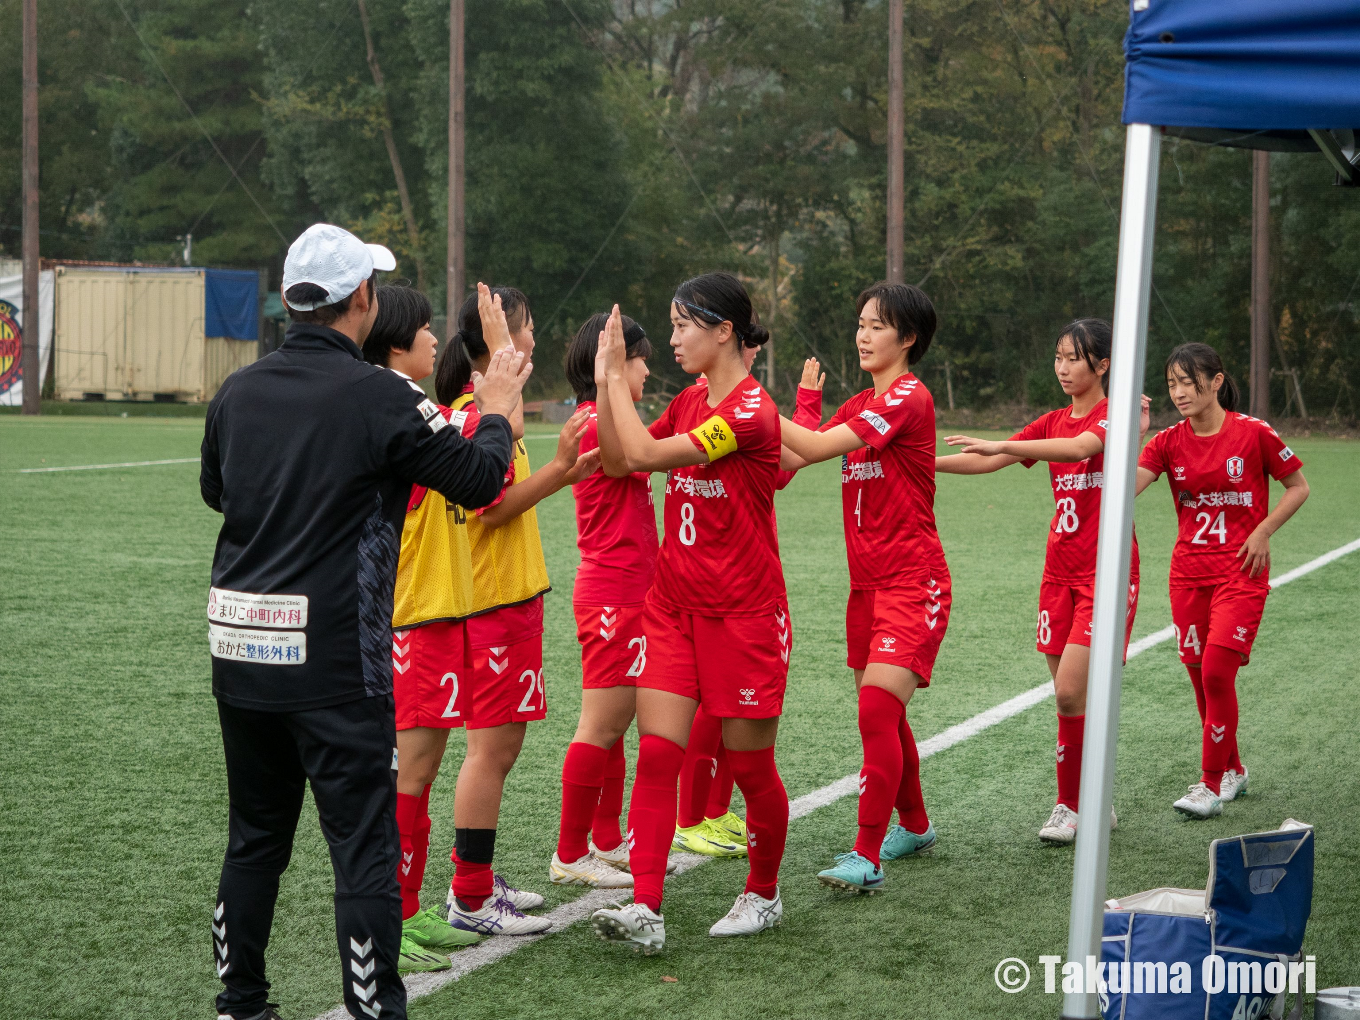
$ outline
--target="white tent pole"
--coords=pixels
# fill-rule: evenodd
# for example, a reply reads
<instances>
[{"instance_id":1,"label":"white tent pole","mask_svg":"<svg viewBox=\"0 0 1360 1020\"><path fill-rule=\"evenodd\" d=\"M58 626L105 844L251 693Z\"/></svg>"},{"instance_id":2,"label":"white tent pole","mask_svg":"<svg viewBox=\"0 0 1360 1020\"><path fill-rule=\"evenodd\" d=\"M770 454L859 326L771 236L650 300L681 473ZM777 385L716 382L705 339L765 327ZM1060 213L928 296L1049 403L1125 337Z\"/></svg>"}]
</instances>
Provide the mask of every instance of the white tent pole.
<instances>
[{"instance_id":1,"label":"white tent pole","mask_svg":"<svg viewBox=\"0 0 1360 1020\"><path fill-rule=\"evenodd\" d=\"M1107 437L1104 455L1104 488L1101 506L1077 840L1076 844L1067 960L1084 964L1084 989L1064 994L1063 1018L1098 1018L1100 1014L1093 962L1100 958L1110 833L1109 828L1115 765L1131 545L1135 472L1139 447L1140 399L1143 387L1160 146L1160 129L1133 123L1127 131L1114 312Z\"/></svg>"}]
</instances>

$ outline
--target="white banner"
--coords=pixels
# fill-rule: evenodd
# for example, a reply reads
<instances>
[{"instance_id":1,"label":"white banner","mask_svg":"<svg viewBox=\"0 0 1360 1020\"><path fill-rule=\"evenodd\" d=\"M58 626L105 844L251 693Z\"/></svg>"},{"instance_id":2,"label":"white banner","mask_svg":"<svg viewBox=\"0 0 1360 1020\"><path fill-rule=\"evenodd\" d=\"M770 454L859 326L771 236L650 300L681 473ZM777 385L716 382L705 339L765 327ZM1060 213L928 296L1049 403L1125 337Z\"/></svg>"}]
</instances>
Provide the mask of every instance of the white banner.
<instances>
[{"instance_id":1,"label":"white banner","mask_svg":"<svg viewBox=\"0 0 1360 1020\"><path fill-rule=\"evenodd\" d=\"M19 406L22 402L23 385L22 370L22 328L24 324L22 275L0 276L0 406ZM51 352L54 316L54 273L50 270L39 273L40 336L39 341L40 389L46 374Z\"/></svg>"}]
</instances>

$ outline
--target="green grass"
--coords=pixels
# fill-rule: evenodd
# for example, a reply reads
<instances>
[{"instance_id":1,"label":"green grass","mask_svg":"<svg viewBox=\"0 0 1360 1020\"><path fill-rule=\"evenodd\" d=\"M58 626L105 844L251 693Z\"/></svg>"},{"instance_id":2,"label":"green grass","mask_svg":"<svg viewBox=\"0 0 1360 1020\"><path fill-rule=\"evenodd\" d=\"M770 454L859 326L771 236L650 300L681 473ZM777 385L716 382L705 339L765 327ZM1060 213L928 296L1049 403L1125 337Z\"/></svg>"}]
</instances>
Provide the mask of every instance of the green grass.
<instances>
[{"instance_id":1,"label":"green grass","mask_svg":"<svg viewBox=\"0 0 1360 1020\"><path fill-rule=\"evenodd\" d=\"M0 1016L66 1019L114 1016L209 1017L216 988L207 923L226 835L226 791L204 636L204 601L218 518L199 501L195 464L21 476L18 468L195 456L202 426L192 419L27 418L0 418L0 680ZM1002 957L1064 953L1072 853L1041 846L1034 836L1053 801L1053 709L1050 701L925 762L922 781L941 843L930 858L891 864L885 895L852 901L821 890L810 876L853 839L855 803L848 798L793 824L782 878L787 920L779 932L749 940L708 940L705 930L741 889L743 862L711 862L668 887L666 954L644 961L599 943L583 924L544 940L412 1004L413 1018L668 1016L703 1012L717 1020L759 1017L1055 1017L1060 1003L1034 989L1010 998L994 988L991 970ZM1199 741L1190 687L1168 644L1140 656L1126 670L1109 895L1161 885L1202 886L1212 837L1271 828L1290 815L1318 824L1318 870L1308 949L1317 953L1319 987L1355 983L1360 944L1360 790L1352 779L1358 669L1349 633L1360 594L1360 554L1319 570L1271 595L1253 662L1241 675L1243 754L1252 771L1252 792L1209 823L1184 823L1169 804L1197 774ZM1031 643L1049 497L1041 468L980 478L941 477L937 512L954 579L955 611L931 688L913 699L911 717L920 740L1045 680L1046 672ZM806 470L777 500L796 639L778 759L791 796L806 793L859 768L854 702L842 644L846 573L834 464ZM562 492L539 508L551 578L545 651L550 717L533 727L507 789L497 864L510 878L549 894L549 907L577 894L547 886L546 863L555 843L560 764L579 709L579 663L569 596L576 557L570 495ZM312 1018L340 1001L328 855L309 805L283 885L269 961L276 994L290 1020ZM1340 440L1298 439L1314 497L1273 543L1277 574L1360 535L1360 445ZM1169 623L1165 578L1174 526L1169 495L1159 486L1138 502L1144 585L1137 636ZM442 898L461 736L455 736L432 802L434 829L426 897ZM534 439L529 454L541 464L552 444Z\"/></svg>"}]
</instances>

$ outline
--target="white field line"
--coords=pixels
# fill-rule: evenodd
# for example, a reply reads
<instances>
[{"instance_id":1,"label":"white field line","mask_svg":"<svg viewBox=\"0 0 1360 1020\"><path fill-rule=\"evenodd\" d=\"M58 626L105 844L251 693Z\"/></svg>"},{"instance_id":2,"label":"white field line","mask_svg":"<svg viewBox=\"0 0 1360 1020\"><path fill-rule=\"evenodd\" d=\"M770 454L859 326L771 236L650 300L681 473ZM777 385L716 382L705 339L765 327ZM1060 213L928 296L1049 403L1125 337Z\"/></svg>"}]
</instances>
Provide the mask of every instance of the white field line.
<instances>
[{"instance_id":1,"label":"white field line","mask_svg":"<svg viewBox=\"0 0 1360 1020\"><path fill-rule=\"evenodd\" d=\"M404 979L410 999L423 997L545 936L497 936L452 955L452 970L412 975ZM925 759L956 745L1048 699L1053 693L1053 684L1049 680L918 743L919 758ZM627 890L594 890L545 914L554 924L548 935L585 919L595 910L627 896ZM858 774L849 775L789 802L791 822L858 791ZM1360 538L1272 579L1271 588L1277 588L1360 549ZM1174 637L1174 629L1168 626L1129 645L1129 660ZM680 853L670 858L677 863L676 876L708 862L711 858ZM349 1020L350 1016L342 1004L316 1020Z\"/></svg>"},{"instance_id":2,"label":"white field line","mask_svg":"<svg viewBox=\"0 0 1360 1020\"><path fill-rule=\"evenodd\" d=\"M177 464L198 463L201 457L194 457L115 463L19 469L15 473L43 473L110 469Z\"/></svg>"}]
</instances>

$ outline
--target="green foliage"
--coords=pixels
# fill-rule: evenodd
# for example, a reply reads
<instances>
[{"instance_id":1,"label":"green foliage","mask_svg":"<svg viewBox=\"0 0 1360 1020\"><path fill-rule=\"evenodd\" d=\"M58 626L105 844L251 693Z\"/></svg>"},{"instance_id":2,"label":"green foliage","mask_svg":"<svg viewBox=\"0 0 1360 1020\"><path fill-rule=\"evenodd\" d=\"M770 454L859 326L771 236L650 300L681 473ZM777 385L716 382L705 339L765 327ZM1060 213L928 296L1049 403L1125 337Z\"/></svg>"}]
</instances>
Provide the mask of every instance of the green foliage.
<instances>
[{"instance_id":1,"label":"green foliage","mask_svg":"<svg viewBox=\"0 0 1360 1020\"><path fill-rule=\"evenodd\" d=\"M828 365L833 396L864 386L853 350L853 295L884 274L887 108L887 0L469 0L467 7L467 246L470 278L517 285L531 297L540 333L536 393L562 395L561 349L582 318L617 301L660 341L668 334L668 300L679 280L719 267L740 273L774 335L778 389L790 389L802 358L815 353ZM442 307L447 222L448 0L366 0L383 89L372 81L357 0L254 4L197 0L44 1L40 14L44 254L69 257L178 259L180 236L193 227L196 262L281 266L284 244L191 121L119 12L124 4L155 55L285 238L320 218L340 223L395 250L399 275L419 280ZM948 373L959 406L1018 403L1040 410L1062 399L1049 371L1051 344L1065 321L1112 312L1124 132L1121 127L1123 7L1096 0L913 0L905 6L905 278L923 285L940 310L940 334L918 371L938 394ZM1275 154L1273 160L1273 408L1283 411L1296 374L1313 417L1354 417L1360 376L1359 190L1332 188L1331 173L1316 155ZM1249 328L1250 156L1169 139L1163 147L1155 285L1150 317L1150 389L1167 350L1186 339L1213 342L1245 383ZM17 251L19 106L0 108L0 246ZM411 197L414 231L406 224L383 132L390 128ZM19 34L0 34L0 74L18 96ZM654 362L653 385L666 394L687 382L664 352ZM20 0L0 0L0 14L17 26Z\"/></svg>"}]
</instances>

